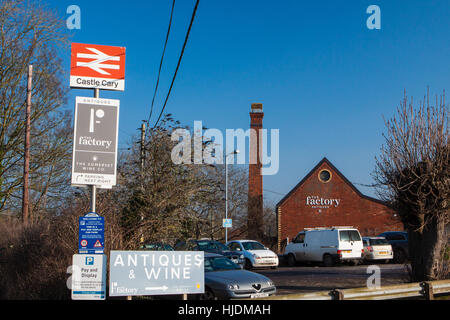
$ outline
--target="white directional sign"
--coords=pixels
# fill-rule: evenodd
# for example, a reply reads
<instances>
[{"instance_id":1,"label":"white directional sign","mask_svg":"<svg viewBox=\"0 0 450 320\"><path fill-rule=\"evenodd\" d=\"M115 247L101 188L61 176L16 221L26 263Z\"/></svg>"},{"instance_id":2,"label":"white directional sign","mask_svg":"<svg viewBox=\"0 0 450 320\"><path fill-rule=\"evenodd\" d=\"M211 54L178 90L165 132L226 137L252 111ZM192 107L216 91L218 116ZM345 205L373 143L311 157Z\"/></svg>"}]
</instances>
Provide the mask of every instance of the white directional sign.
<instances>
[{"instance_id":1,"label":"white directional sign","mask_svg":"<svg viewBox=\"0 0 450 320\"><path fill-rule=\"evenodd\" d=\"M119 105L119 100L80 97L76 97L74 133L72 173L72 185L95 185L106 188L116 185L116 172L118 137Z\"/></svg>"},{"instance_id":2,"label":"white directional sign","mask_svg":"<svg viewBox=\"0 0 450 320\"><path fill-rule=\"evenodd\" d=\"M181 251L110 251L110 277L109 296L133 296L156 295L185 294L195 294L204 293L204 252L200 251L193 252Z\"/></svg>"}]
</instances>

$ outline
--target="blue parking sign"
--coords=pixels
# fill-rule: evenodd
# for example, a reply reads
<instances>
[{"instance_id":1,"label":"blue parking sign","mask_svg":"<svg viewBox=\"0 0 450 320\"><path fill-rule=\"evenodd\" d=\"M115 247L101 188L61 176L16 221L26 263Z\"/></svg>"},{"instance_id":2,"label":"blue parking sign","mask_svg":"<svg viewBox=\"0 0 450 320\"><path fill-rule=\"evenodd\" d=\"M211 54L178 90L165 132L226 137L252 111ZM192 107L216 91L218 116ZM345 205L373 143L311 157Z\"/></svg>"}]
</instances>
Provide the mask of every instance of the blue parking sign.
<instances>
[{"instance_id":1,"label":"blue parking sign","mask_svg":"<svg viewBox=\"0 0 450 320\"><path fill-rule=\"evenodd\" d=\"M223 227L226 228L232 228L232 219L223 219Z\"/></svg>"},{"instance_id":2,"label":"blue parking sign","mask_svg":"<svg viewBox=\"0 0 450 320\"><path fill-rule=\"evenodd\" d=\"M95 213L89 213L79 218L79 254L103 254L104 250L104 218Z\"/></svg>"},{"instance_id":3,"label":"blue parking sign","mask_svg":"<svg viewBox=\"0 0 450 320\"><path fill-rule=\"evenodd\" d=\"M86 256L86 263L85 261L86 266L90 266L94 265L94 257L92 256Z\"/></svg>"}]
</instances>

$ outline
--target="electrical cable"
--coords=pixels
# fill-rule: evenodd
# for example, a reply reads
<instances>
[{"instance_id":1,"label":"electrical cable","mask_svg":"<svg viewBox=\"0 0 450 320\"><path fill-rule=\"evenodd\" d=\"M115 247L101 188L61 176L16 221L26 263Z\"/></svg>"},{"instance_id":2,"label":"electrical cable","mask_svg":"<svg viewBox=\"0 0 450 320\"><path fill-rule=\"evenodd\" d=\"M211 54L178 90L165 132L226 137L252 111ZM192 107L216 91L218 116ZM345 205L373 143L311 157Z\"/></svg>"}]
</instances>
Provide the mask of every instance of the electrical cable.
<instances>
[{"instance_id":1,"label":"electrical cable","mask_svg":"<svg viewBox=\"0 0 450 320\"><path fill-rule=\"evenodd\" d=\"M180 65L189 36L193 23L196 13L198 5L200 0L197 0L194 8L189 26L180 55L171 83L171 84L161 111L157 120L153 128L156 128L162 116L166 106L177 75L178 70Z\"/></svg>"},{"instance_id":2,"label":"electrical cable","mask_svg":"<svg viewBox=\"0 0 450 320\"><path fill-rule=\"evenodd\" d=\"M147 124L149 124L153 112L154 104L155 99L159 85L161 71L167 45L170 32L171 28L172 21L175 3L175 0L173 0L171 11L168 28L166 35L164 46L159 66L159 70L158 72L156 84L153 97L152 100L149 117L148 116Z\"/></svg>"}]
</instances>

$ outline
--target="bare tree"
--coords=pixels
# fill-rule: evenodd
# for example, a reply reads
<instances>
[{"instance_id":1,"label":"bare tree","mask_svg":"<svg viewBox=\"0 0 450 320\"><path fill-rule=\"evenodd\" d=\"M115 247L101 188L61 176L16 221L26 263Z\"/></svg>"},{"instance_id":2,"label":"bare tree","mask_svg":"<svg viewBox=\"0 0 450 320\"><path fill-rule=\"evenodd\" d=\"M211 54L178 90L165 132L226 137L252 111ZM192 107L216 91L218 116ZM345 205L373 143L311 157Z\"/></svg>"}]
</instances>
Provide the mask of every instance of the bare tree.
<instances>
[{"instance_id":1,"label":"bare tree","mask_svg":"<svg viewBox=\"0 0 450 320\"><path fill-rule=\"evenodd\" d=\"M192 164L176 164L172 161L171 154L176 142L171 140L171 136L175 129L180 128L180 124L167 114L158 127L149 130L146 137L144 169L141 173L141 154L138 137L133 141L131 149L118 169L120 175L119 184L117 188L117 199L121 199L119 206L123 206L122 219L122 225L125 241L130 248L138 246L142 236L146 242L161 241L172 243L190 238L203 238L224 239L224 229L222 225L222 220L225 216L225 165L217 164L200 163ZM229 166L229 218L238 217L246 204L246 194L244 189L246 185L246 176L243 171L233 166ZM210 142L204 140L203 148Z\"/></svg>"},{"instance_id":2,"label":"bare tree","mask_svg":"<svg viewBox=\"0 0 450 320\"><path fill-rule=\"evenodd\" d=\"M445 252L448 241L445 230L449 223L450 181L449 111L449 106L445 101L445 92L440 98L436 97L435 106L430 104L429 92L416 110L413 106L413 101L408 102L406 92L403 100L397 110L395 117L390 120L386 121L387 132L380 156L376 161L375 180L384 187L378 191L386 200L390 200L400 217L409 234L409 252L411 263L413 280L417 281L438 279L448 276L448 272L442 272L446 266Z\"/></svg>"},{"instance_id":3,"label":"bare tree","mask_svg":"<svg viewBox=\"0 0 450 320\"><path fill-rule=\"evenodd\" d=\"M63 72L62 65L57 53L59 48L67 42L62 20L44 6L31 1L17 0L13 1L5 0L0 3L0 150L0 210L15 209L20 205L22 179L22 171L24 140L24 121L26 97L26 78L28 65L34 65L31 122L31 157L30 166L31 190L30 194L33 211L52 204L53 208L62 200L58 197L66 192L68 173L67 167L70 157L70 135L67 130L71 127L69 112L61 111L60 107L64 104L66 91L62 79Z\"/></svg>"}]
</instances>

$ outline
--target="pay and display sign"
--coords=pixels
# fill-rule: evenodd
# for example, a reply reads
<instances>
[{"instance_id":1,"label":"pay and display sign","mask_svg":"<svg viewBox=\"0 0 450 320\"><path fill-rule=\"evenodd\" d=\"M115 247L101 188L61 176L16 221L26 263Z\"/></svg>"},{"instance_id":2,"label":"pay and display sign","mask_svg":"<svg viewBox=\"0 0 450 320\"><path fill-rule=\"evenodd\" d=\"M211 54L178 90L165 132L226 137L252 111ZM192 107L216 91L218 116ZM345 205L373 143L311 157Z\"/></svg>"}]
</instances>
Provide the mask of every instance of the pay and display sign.
<instances>
[{"instance_id":1,"label":"pay and display sign","mask_svg":"<svg viewBox=\"0 0 450 320\"><path fill-rule=\"evenodd\" d=\"M71 52L70 86L73 88L95 88L107 90L111 90L124 91L125 83L125 47L120 47L88 44L72 43Z\"/></svg>"},{"instance_id":2,"label":"pay and display sign","mask_svg":"<svg viewBox=\"0 0 450 320\"><path fill-rule=\"evenodd\" d=\"M71 296L73 300L105 300L106 294L106 261L107 263L106 255L89 255L78 254L73 255L72 270L72 274L70 282L72 292Z\"/></svg>"},{"instance_id":3,"label":"pay and display sign","mask_svg":"<svg viewBox=\"0 0 450 320\"><path fill-rule=\"evenodd\" d=\"M200 251L195 252L179 251L110 251L110 277L109 296L131 296L154 295L187 294L195 294L204 293L204 252Z\"/></svg>"},{"instance_id":4,"label":"pay and display sign","mask_svg":"<svg viewBox=\"0 0 450 320\"><path fill-rule=\"evenodd\" d=\"M96 185L107 188L116 185L116 171L118 140L119 107L120 103L119 100L79 97L76 97L73 150L72 175L71 185Z\"/></svg>"}]
</instances>

